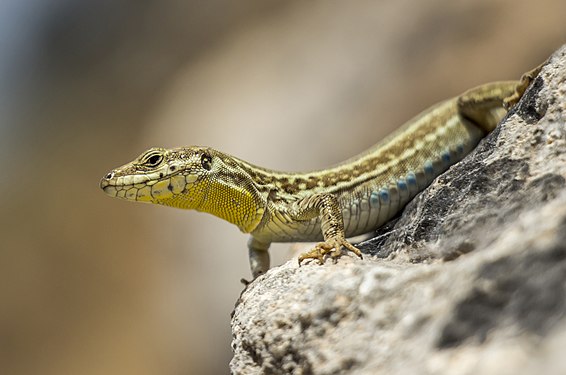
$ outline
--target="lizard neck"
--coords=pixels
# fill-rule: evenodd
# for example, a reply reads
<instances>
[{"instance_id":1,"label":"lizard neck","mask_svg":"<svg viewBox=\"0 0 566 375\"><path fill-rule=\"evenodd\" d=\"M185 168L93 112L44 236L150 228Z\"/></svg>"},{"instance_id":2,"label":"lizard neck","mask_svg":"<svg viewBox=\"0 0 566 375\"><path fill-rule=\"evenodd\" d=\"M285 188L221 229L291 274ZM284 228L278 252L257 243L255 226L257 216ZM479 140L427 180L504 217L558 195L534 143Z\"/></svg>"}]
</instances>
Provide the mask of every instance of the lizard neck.
<instances>
[{"instance_id":1,"label":"lizard neck","mask_svg":"<svg viewBox=\"0 0 566 375\"><path fill-rule=\"evenodd\" d=\"M206 212L216 216L238 226L241 231L245 233L251 232L258 226L262 219L267 205L266 200L250 180L241 179L240 183L230 182L215 178L206 182L207 187L203 193L203 198L200 203L195 209L199 211Z\"/></svg>"}]
</instances>

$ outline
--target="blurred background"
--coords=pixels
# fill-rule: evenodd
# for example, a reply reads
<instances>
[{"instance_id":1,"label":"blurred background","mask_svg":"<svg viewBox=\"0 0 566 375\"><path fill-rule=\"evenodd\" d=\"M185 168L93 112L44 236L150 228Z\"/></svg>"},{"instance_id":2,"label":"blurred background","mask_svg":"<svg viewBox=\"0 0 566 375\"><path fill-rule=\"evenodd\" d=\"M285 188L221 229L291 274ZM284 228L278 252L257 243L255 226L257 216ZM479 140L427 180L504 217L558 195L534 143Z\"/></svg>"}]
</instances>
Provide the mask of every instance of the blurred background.
<instances>
[{"instance_id":1,"label":"blurred background","mask_svg":"<svg viewBox=\"0 0 566 375\"><path fill-rule=\"evenodd\" d=\"M209 215L110 199L98 188L101 176L153 146L209 145L263 166L287 170L320 168L353 156L431 104L487 81L516 78L542 61L566 40L565 0L514 0L340 1L211 0L207 1L63 0L1 0L0 7L0 374L226 374L231 356L230 314L241 289L240 278L249 278L246 237L231 225ZM289 244L273 246L272 255L276 265L293 256Z\"/></svg>"}]
</instances>

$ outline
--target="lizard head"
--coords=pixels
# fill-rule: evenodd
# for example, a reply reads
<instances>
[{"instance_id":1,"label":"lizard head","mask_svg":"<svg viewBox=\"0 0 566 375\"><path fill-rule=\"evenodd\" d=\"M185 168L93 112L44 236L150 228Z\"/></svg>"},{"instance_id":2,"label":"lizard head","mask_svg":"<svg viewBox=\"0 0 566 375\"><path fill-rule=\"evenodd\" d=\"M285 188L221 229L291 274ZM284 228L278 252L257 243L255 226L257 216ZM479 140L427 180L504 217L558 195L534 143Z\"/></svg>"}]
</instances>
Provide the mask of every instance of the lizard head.
<instances>
[{"instance_id":1,"label":"lizard head","mask_svg":"<svg viewBox=\"0 0 566 375\"><path fill-rule=\"evenodd\" d=\"M193 209L210 213L237 225L246 232L254 228L263 214L262 198L238 160L230 156L208 147L191 146L171 149L151 148L132 161L109 172L101 181L100 185L104 192L110 196L133 201L152 203L186 209Z\"/></svg>"},{"instance_id":2,"label":"lizard head","mask_svg":"<svg viewBox=\"0 0 566 375\"><path fill-rule=\"evenodd\" d=\"M108 195L132 201L144 202L174 206L184 208L197 208L203 194L193 194L189 196L186 194L190 187L204 177L209 168L210 158L204 149L191 147L192 148L177 149L151 148L132 161L109 172L101 181L101 187ZM183 200L178 197L185 197Z\"/></svg>"}]
</instances>

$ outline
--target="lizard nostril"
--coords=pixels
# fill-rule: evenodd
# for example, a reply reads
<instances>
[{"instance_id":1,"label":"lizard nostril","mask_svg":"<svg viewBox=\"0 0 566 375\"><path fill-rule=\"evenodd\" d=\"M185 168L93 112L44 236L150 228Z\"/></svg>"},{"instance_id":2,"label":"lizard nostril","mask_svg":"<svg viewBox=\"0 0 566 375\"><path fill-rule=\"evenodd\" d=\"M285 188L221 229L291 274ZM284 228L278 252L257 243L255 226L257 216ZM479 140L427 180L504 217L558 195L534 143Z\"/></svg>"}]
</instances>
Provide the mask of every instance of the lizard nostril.
<instances>
[{"instance_id":1,"label":"lizard nostril","mask_svg":"<svg viewBox=\"0 0 566 375\"><path fill-rule=\"evenodd\" d=\"M110 179L114 176L114 172L112 172L108 173L105 177L106 179Z\"/></svg>"}]
</instances>

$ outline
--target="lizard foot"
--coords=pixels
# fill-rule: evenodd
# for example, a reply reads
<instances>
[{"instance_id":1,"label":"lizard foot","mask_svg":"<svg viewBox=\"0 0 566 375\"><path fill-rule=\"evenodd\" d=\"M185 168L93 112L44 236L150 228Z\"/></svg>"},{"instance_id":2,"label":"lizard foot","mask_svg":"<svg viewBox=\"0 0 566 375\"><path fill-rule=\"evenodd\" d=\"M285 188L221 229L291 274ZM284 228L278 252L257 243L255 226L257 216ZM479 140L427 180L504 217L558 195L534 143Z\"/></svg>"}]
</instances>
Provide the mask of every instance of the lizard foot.
<instances>
[{"instance_id":1,"label":"lizard foot","mask_svg":"<svg viewBox=\"0 0 566 375\"><path fill-rule=\"evenodd\" d=\"M317 243L313 249L300 255L298 259L299 266L301 262L307 259L317 259L319 262L319 264L324 264L325 257L328 253L335 260L344 254L342 252L342 247L345 247L347 250L352 252L362 259L363 259L362 252L343 238L338 237L328 239L323 242Z\"/></svg>"},{"instance_id":2,"label":"lizard foot","mask_svg":"<svg viewBox=\"0 0 566 375\"><path fill-rule=\"evenodd\" d=\"M510 96L503 99L503 103L504 107L508 110L519 101L519 100L523 95L528 87L541 71L543 66L546 63L544 63L525 73L521 78L520 82L515 89L515 92Z\"/></svg>"}]
</instances>

